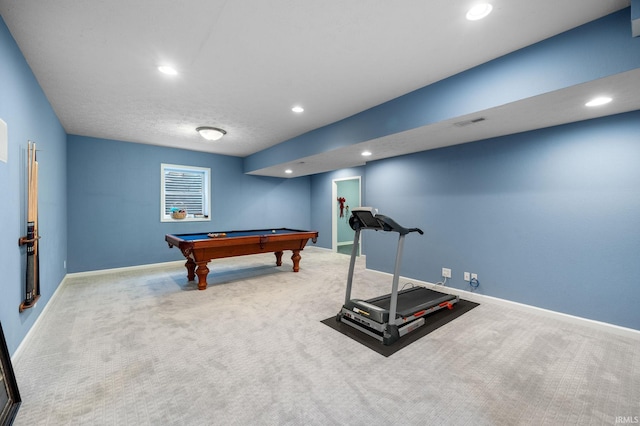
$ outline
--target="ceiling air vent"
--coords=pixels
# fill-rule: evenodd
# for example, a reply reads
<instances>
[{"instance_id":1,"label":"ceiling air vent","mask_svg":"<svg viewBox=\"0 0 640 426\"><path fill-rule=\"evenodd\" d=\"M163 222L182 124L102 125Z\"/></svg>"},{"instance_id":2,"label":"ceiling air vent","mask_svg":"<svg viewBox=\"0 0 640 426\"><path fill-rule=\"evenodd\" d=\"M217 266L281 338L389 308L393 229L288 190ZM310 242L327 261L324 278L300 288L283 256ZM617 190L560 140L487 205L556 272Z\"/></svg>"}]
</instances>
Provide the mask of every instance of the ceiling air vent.
<instances>
[{"instance_id":1,"label":"ceiling air vent","mask_svg":"<svg viewBox=\"0 0 640 426\"><path fill-rule=\"evenodd\" d=\"M479 117L473 119L462 121L454 123L454 126L459 127L463 127L481 122L487 120L483 117Z\"/></svg>"}]
</instances>

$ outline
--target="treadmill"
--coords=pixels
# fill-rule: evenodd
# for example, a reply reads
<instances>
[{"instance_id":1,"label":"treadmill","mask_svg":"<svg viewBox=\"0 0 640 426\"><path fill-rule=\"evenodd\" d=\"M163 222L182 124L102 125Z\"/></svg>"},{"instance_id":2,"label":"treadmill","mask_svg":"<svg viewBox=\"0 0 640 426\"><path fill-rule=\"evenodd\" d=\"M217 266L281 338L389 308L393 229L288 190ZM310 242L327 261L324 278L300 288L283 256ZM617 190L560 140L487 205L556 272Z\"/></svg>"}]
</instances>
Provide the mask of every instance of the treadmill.
<instances>
[{"instance_id":1,"label":"treadmill","mask_svg":"<svg viewBox=\"0 0 640 426\"><path fill-rule=\"evenodd\" d=\"M336 317L336 320L359 330L379 340L385 345L391 345L401 337L417 329L426 323L424 316L444 308L452 309L459 300L459 296L442 293L422 287L413 287L403 290L398 290L401 261L405 236L410 233L417 232L422 235L423 231L418 228L405 228L387 216L377 214L377 210L370 207L360 207L352 209L349 223L355 234L348 275L345 302L341 310ZM399 236L391 293L367 300L351 299L351 294L355 264L358 252L361 230L370 230L392 232L397 232Z\"/></svg>"}]
</instances>

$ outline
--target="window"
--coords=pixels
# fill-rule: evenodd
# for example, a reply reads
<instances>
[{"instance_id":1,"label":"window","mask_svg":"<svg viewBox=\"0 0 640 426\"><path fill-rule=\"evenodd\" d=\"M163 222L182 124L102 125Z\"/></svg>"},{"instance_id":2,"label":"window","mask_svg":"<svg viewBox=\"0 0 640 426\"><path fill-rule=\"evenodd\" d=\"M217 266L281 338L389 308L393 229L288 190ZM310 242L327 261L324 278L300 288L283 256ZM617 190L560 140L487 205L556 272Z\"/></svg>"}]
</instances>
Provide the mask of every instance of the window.
<instances>
[{"instance_id":1,"label":"window","mask_svg":"<svg viewBox=\"0 0 640 426\"><path fill-rule=\"evenodd\" d=\"M186 221L210 221L210 168L165 164L161 164L161 222Z\"/></svg>"}]
</instances>

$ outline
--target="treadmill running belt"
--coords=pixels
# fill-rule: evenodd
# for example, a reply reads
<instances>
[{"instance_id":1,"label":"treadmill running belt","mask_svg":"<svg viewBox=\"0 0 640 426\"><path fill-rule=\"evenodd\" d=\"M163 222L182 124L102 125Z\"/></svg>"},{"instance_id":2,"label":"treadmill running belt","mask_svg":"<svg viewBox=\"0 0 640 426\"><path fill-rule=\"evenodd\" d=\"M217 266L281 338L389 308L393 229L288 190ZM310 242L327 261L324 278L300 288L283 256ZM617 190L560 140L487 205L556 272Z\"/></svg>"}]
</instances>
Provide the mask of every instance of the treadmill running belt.
<instances>
[{"instance_id":1,"label":"treadmill running belt","mask_svg":"<svg viewBox=\"0 0 640 426\"><path fill-rule=\"evenodd\" d=\"M421 287L412 287L398 292L397 308L396 309L398 314L402 316L406 316L416 311L415 307L422 304L434 301L434 304L440 304L439 300L442 299L447 300L455 298L455 296ZM386 310L390 310L390 294L367 300L367 302Z\"/></svg>"}]
</instances>

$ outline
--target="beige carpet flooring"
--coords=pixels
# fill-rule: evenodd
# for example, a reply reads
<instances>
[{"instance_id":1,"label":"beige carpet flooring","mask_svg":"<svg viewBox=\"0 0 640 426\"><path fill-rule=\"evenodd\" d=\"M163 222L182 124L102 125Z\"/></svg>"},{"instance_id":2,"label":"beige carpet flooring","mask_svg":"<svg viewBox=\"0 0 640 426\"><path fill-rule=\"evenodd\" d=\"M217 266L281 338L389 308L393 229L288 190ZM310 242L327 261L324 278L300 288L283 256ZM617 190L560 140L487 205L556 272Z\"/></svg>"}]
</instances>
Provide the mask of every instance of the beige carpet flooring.
<instances>
[{"instance_id":1,"label":"beige carpet flooring","mask_svg":"<svg viewBox=\"0 0 640 426\"><path fill-rule=\"evenodd\" d=\"M197 291L195 283L187 283L185 267L175 264L68 277L21 348L13 364L23 401L15 425L589 425L616 424L640 415L640 337L611 331L481 299L479 307L386 358L319 322L337 313L343 302L349 257L309 246L302 252L301 271L293 274L287 253L282 267L275 267L273 254L250 256L212 261L207 291ZM365 298L389 292L390 276L365 270L361 259L357 268L353 296Z\"/></svg>"}]
</instances>

